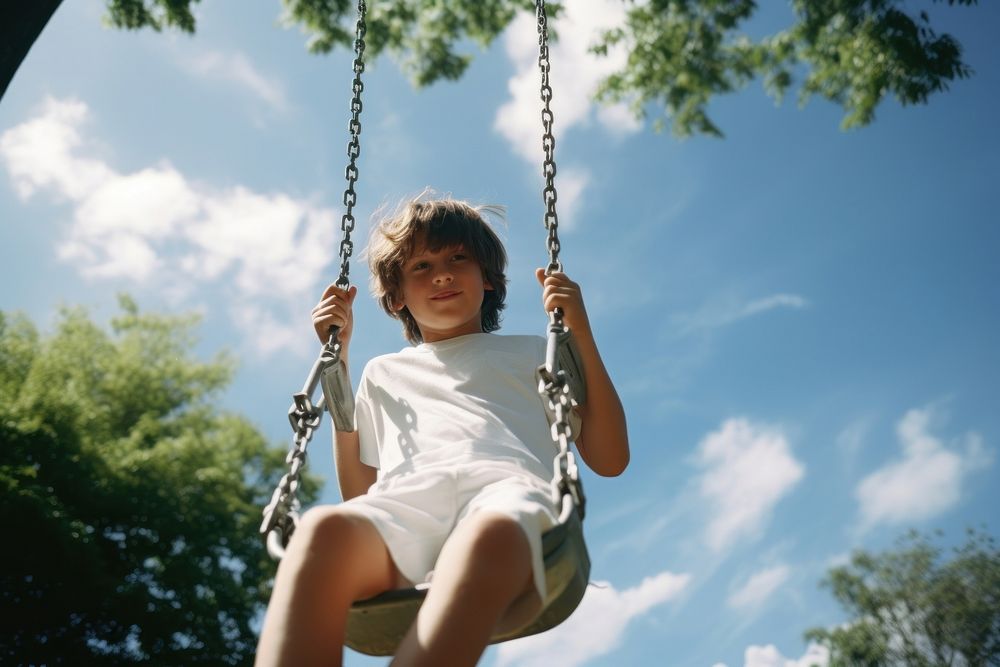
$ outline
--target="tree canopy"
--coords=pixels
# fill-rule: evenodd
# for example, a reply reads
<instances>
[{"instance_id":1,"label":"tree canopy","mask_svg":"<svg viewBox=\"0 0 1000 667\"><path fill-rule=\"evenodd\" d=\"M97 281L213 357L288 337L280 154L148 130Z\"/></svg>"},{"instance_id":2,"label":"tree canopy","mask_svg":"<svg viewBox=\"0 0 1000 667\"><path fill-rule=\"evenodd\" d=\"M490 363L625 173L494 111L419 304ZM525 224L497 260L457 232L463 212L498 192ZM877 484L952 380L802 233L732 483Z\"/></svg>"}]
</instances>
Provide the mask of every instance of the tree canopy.
<instances>
[{"instance_id":1,"label":"tree canopy","mask_svg":"<svg viewBox=\"0 0 1000 667\"><path fill-rule=\"evenodd\" d=\"M273 571L257 533L263 507L284 467L283 448L272 448L246 418L220 410L214 400L232 378L233 362L224 355L203 363L192 356L194 318L141 314L132 300L122 298L122 313L113 320L109 334L79 310L65 310L54 333L45 337L24 316L0 313L0 497L7 536L0 560L0 600L6 616L0 642L0 662L7 664L250 664L256 641L251 625L265 604ZM308 477L300 494L304 501L315 499L318 481Z\"/></svg>"},{"instance_id":2,"label":"tree canopy","mask_svg":"<svg viewBox=\"0 0 1000 667\"><path fill-rule=\"evenodd\" d=\"M971 531L965 543L955 550L952 559L946 560L942 549L922 535L911 533L896 550L879 554L857 551L848 565L833 568L824 582L849 615L847 623L833 629L813 628L805 636L830 648L830 667L935 667L1000 665L1000 551L992 537Z\"/></svg>"},{"instance_id":3,"label":"tree canopy","mask_svg":"<svg viewBox=\"0 0 1000 667\"><path fill-rule=\"evenodd\" d=\"M908 11L903 0L792 0L789 27L763 38L751 38L746 28L759 9L756 0L626 0L625 22L596 39L592 51L605 56L613 48L624 48L628 56L624 67L604 80L596 95L604 103L627 102L638 118L657 111L657 128L668 123L676 135L704 134L721 136L722 131L707 113L711 98L735 91L758 77L778 101L796 86L801 104L816 94L844 108L843 128L854 128L872 123L878 105L889 95L904 105L925 104L933 94L947 89L952 81L970 76L973 69L963 60L961 44L951 35L934 31L928 10ZM518 11L534 9L534 0L368 0L367 43L369 58L387 50L396 56L417 86L425 86L440 79L460 79L474 56L461 48L466 40L487 47L507 26ZM286 24L300 26L308 36L308 49L319 53L353 45L356 0L282 0ZM191 5L199 0L108 0L108 21L117 28L176 28L190 33L197 27ZM978 0L933 0L934 4L975 5ZM549 2L550 15L559 15L561 2Z\"/></svg>"}]
</instances>

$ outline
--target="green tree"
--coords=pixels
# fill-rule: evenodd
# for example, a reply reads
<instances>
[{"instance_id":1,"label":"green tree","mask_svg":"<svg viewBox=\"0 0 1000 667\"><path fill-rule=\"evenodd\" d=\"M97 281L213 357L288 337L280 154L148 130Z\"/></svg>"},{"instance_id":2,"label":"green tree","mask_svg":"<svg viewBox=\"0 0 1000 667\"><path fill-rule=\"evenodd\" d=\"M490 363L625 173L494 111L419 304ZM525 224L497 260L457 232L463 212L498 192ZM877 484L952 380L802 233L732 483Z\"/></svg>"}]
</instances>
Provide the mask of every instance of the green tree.
<instances>
[{"instance_id":1,"label":"green tree","mask_svg":"<svg viewBox=\"0 0 1000 667\"><path fill-rule=\"evenodd\" d=\"M676 135L705 134L719 136L723 133L708 115L708 103L717 95L734 92L758 77L779 102L800 76L799 101L803 104L816 94L841 106L845 111L842 126L846 129L871 124L877 107L888 94L904 105L925 104L933 93L946 90L952 81L971 76L971 67L963 61L960 43L949 34L936 34L927 11L906 11L903 0L792 0L791 25L778 33L758 39L751 38L743 28L759 9L756 0L626 0L626 22L594 42L593 52L605 55L616 45L627 49L626 65L605 80L596 95L601 102L629 102L637 117L644 118L651 109L660 109ZM533 9L532 0L369 0L367 45L372 58L386 49L396 55L417 86L461 77L473 56L458 49L465 39L485 47L502 32L519 10ZM353 45L355 0L283 0L286 23L300 26L309 36L309 50L328 53L333 47ZM108 0L109 23L121 28L174 27L193 33L195 26L190 0ZM975 5L978 0L945 0L948 5ZM560 2L550 2L550 14L559 14Z\"/></svg>"},{"instance_id":2,"label":"green tree","mask_svg":"<svg viewBox=\"0 0 1000 667\"><path fill-rule=\"evenodd\" d=\"M4 628L0 638L0 661L4 664L249 664L256 637L251 626L265 604L274 567L267 559L257 534L262 508L284 467L282 449L270 448L262 435L244 418L218 409L216 398L232 377L233 362L223 355L204 363L192 357L194 318L140 314L133 301L125 298L108 334L79 310L65 310L53 335L43 337L25 317L0 313L0 504L5 525L5 547L0 553L0 602L4 611ZM314 499L318 485L314 479L307 479L302 500Z\"/></svg>"},{"instance_id":3,"label":"green tree","mask_svg":"<svg viewBox=\"0 0 1000 667\"><path fill-rule=\"evenodd\" d=\"M881 100L890 95L905 105L926 104L932 94L949 89L950 82L970 76L973 70L963 59L961 45L952 35L936 33L927 10L931 4L974 5L978 0L928 0L921 11L907 10L905 0L792 0L789 27L764 38L751 38L744 28L759 9L756 0L621 0L626 7L626 21L594 42L593 51L606 56L612 47L624 48L628 55L625 66L605 79L596 96L604 103L628 102L638 118L657 110L656 128L669 124L676 135L707 134L721 137L722 131L708 115L708 104L714 96L734 92L757 78L779 102L796 85L802 105L816 94L841 106L845 112L842 125L845 129L869 125ZM534 0L368 0L367 54L370 60L386 50L395 56L417 86L426 86L440 79L459 79L473 58L466 43L488 46L507 26L518 11L533 10ZM285 24L299 26L308 36L308 49L320 53L353 45L356 0L283 0ZM200 0L107 0L107 22L118 28L175 28L192 34L197 26L192 6ZM0 95L37 33L48 18L35 15L53 12L60 0L47 0L37 3L9 3L0 15L10 27L9 52L0 51ZM548 3L550 16L557 17L562 5L556 1Z\"/></svg>"},{"instance_id":4,"label":"green tree","mask_svg":"<svg viewBox=\"0 0 1000 667\"><path fill-rule=\"evenodd\" d=\"M815 628L806 632L806 638L830 648L830 667L887 666L926 667L977 667L1000 665L1000 550L992 537L971 530L966 542L955 550L951 560L945 560L943 550L918 533L910 533L894 551L877 554L860 551L854 554L849 565L833 568L823 582L849 614L849 621L833 629Z\"/></svg>"}]
</instances>

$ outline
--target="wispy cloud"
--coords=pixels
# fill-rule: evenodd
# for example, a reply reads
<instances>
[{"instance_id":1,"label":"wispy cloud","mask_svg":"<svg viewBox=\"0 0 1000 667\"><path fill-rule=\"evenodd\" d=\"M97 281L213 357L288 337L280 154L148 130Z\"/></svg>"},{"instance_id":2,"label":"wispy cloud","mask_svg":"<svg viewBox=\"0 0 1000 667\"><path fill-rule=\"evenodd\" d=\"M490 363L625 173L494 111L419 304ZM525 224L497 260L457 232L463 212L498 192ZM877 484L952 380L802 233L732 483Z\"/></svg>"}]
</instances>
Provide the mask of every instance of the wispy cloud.
<instances>
[{"instance_id":1,"label":"wispy cloud","mask_svg":"<svg viewBox=\"0 0 1000 667\"><path fill-rule=\"evenodd\" d=\"M972 431L948 445L930 432L930 425L937 415L933 407L909 410L898 423L896 430L902 449L902 458L892 461L864 478L856 488L855 494L860 506L862 530L881 524L896 524L924 520L941 514L957 504L961 496L962 484L968 474L992 465L993 452L983 447L981 435Z\"/></svg>"},{"instance_id":2,"label":"wispy cloud","mask_svg":"<svg viewBox=\"0 0 1000 667\"><path fill-rule=\"evenodd\" d=\"M231 52L207 51L194 56L183 56L180 61L184 68L197 76L210 81L221 82L241 89L264 102L276 111L284 112L288 110L289 104L284 87L280 80L266 75L259 70L245 53L237 51Z\"/></svg>"},{"instance_id":3,"label":"wispy cloud","mask_svg":"<svg viewBox=\"0 0 1000 667\"><path fill-rule=\"evenodd\" d=\"M829 650L823 646L810 643L804 655L798 659L790 659L783 656L773 644L763 646L751 645L746 649L744 657L744 667L826 667L829 663ZM727 667L722 663L717 663L712 667Z\"/></svg>"},{"instance_id":4,"label":"wispy cloud","mask_svg":"<svg viewBox=\"0 0 1000 667\"><path fill-rule=\"evenodd\" d=\"M681 336L718 329L769 311L782 308L802 309L810 305L807 299L797 294L779 293L749 301L743 301L731 298L717 300L707 303L694 313L680 315L675 318L676 334Z\"/></svg>"},{"instance_id":5,"label":"wispy cloud","mask_svg":"<svg viewBox=\"0 0 1000 667\"><path fill-rule=\"evenodd\" d=\"M864 443L873 424L873 418L869 416L854 420L841 430L835 438L835 443L838 449L844 453L850 459L854 459L864 446Z\"/></svg>"},{"instance_id":6,"label":"wispy cloud","mask_svg":"<svg viewBox=\"0 0 1000 667\"><path fill-rule=\"evenodd\" d=\"M755 573L741 586L728 597L726 605L738 610L754 609L759 607L788 580L791 572L787 565L778 565Z\"/></svg>"},{"instance_id":7,"label":"wispy cloud","mask_svg":"<svg viewBox=\"0 0 1000 667\"><path fill-rule=\"evenodd\" d=\"M719 430L706 436L698 445L694 462L705 470L699 480L699 490L711 513L705 536L710 547L717 552L727 548L740 538L754 536L760 532L769 518L775 506L804 477L804 466L794 458L785 435L777 428L753 423L740 417L724 421Z\"/></svg>"},{"instance_id":8,"label":"wispy cloud","mask_svg":"<svg viewBox=\"0 0 1000 667\"><path fill-rule=\"evenodd\" d=\"M589 170L579 167L570 167L560 171L560 179L558 193L559 200L560 228L571 229L575 226L583 199L583 195L591 180L591 175Z\"/></svg>"},{"instance_id":9,"label":"wispy cloud","mask_svg":"<svg viewBox=\"0 0 1000 667\"><path fill-rule=\"evenodd\" d=\"M166 161L131 173L122 173L91 155L80 134L90 112L81 100L46 100L40 115L8 130L0 138L0 159L5 165L20 197L27 199L44 191L73 206L72 224L63 238L57 241L57 254L89 279L119 279L138 287L155 282L157 288L181 297L213 282L239 307L233 320L245 326L250 312L256 324L266 324L266 341L260 349L267 352L292 339L286 311L275 315L274 308L305 307L334 253L335 212L279 193L259 193L240 186L220 190L194 183Z\"/></svg>"},{"instance_id":10,"label":"wispy cloud","mask_svg":"<svg viewBox=\"0 0 1000 667\"><path fill-rule=\"evenodd\" d=\"M624 105L598 109L591 99L599 82L624 64L626 56L624 49L614 49L604 58L588 52L591 45L596 42L602 31L621 24L625 16L625 5L613 0L566 0L560 19L552 24L558 28L559 39L550 43L550 82L554 91L551 103L557 150L571 128L596 122L608 132L622 136L638 131L641 127ZM498 109L493 128L507 139L515 153L532 164L541 164L540 76L537 65L538 47L534 14L523 13L517 16L506 31L504 38L507 55L516 72L507 83L511 98ZM574 164L568 169L561 169L556 177L560 203L567 211L580 209L579 199L589 178L589 169ZM574 217L567 213L566 220L571 223ZM577 176L567 178L572 171Z\"/></svg>"},{"instance_id":11,"label":"wispy cloud","mask_svg":"<svg viewBox=\"0 0 1000 667\"><path fill-rule=\"evenodd\" d=\"M690 580L690 575L664 572L641 581L638 586L620 591L606 582L599 582L594 586L589 587L579 607L569 619L551 631L501 645L498 650L496 666L516 665L520 667L547 667L554 664L563 667L576 667L598 656L612 652L620 643L629 623L655 607L676 599L686 588Z\"/></svg>"}]
</instances>

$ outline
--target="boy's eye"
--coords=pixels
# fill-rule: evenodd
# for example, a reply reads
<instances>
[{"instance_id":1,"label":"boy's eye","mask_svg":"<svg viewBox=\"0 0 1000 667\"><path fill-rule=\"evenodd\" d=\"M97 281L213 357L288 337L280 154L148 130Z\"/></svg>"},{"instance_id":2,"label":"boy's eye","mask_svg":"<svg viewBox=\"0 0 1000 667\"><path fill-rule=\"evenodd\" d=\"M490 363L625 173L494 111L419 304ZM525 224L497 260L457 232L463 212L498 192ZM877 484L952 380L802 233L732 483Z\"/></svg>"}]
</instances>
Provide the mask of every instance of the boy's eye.
<instances>
[{"instance_id":1,"label":"boy's eye","mask_svg":"<svg viewBox=\"0 0 1000 667\"><path fill-rule=\"evenodd\" d=\"M467 255L463 253L457 253L452 256L452 260L454 261L458 261L467 259Z\"/></svg>"},{"instance_id":2,"label":"boy's eye","mask_svg":"<svg viewBox=\"0 0 1000 667\"><path fill-rule=\"evenodd\" d=\"M427 267L428 266L427 262L418 262L413 265L412 268L414 271L423 269Z\"/></svg>"}]
</instances>

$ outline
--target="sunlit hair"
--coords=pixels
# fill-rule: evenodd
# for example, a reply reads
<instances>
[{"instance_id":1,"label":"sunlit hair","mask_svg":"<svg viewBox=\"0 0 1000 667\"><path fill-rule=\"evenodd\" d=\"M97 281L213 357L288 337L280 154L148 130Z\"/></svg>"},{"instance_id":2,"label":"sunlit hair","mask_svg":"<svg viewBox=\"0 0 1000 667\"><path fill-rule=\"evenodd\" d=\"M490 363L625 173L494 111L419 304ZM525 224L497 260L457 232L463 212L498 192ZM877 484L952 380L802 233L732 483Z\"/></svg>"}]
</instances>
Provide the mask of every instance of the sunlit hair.
<instances>
[{"instance_id":1,"label":"sunlit hair","mask_svg":"<svg viewBox=\"0 0 1000 667\"><path fill-rule=\"evenodd\" d=\"M503 244L484 216L503 220L505 208L493 205L475 206L467 202L448 198L433 198L429 190L415 198L401 202L394 213L386 216L373 228L366 251L371 277L372 292L387 314L402 321L404 336L415 345L423 340L417 323L407 308L397 310L393 307L401 298L401 279L403 266L419 247L435 252L445 248L460 246L481 265L484 277L494 289L485 291L481 312L482 331L491 332L500 328L500 314L505 306L507 256Z\"/></svg>"}]
</instances>

